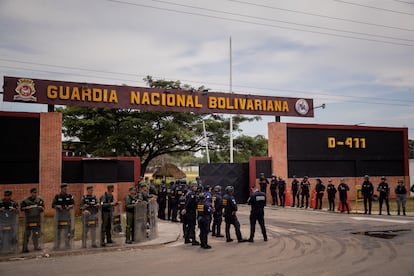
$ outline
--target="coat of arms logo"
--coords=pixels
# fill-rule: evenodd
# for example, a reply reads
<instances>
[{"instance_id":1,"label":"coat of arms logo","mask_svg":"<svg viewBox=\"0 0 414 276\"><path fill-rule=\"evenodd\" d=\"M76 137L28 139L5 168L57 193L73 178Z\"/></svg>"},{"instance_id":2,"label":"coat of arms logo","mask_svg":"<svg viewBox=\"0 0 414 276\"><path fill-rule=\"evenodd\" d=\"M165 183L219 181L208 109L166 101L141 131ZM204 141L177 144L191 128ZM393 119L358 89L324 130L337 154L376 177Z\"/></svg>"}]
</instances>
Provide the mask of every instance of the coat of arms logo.
<instances>
[{"instance_id":1,"label":"coat of arms logo","mask_svg":"<svg viewBox=\"0 0 414 276\"><path fill-rule=\"evenodd\" d=\"M35 102L38 100L37 99L34 95L36 92L34 81L30 79L19 79L16 86L15 91L18 95L15 95L13 99L17 101Z\"/></svg>"}]
</instances>

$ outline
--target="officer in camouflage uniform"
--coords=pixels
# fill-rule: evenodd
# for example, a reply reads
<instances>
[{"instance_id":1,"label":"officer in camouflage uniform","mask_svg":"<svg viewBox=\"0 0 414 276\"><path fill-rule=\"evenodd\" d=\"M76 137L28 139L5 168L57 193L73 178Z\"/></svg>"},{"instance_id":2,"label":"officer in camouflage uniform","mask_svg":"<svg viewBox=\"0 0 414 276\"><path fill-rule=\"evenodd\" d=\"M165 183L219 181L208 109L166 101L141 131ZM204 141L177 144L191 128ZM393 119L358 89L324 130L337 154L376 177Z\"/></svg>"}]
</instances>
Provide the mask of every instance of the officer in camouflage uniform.
<instances>
[{"instance_id":1,"label":"officer in camouflage uniform","mask_svg":"<svg viewBox=\"0 0 414 276\"><path fill-rule=\"evenodd\" d=\"M135 239L134 240L135 226L135 210L137 202L138 202L136 188L134 187L130 187L128 193L125 200L126 218L126 239L125 243L127 244L131 244Z\"/></svg>"},{"instance_id":2,"label":"officer in camouflage uniform","mask_svg":"<svg viewBox=\"0 0 414 276\"><path fill-rule=\"evenodd\" d=\"M98 217L99 213L100 203L97 197L93 193L93 186L87 186L87 194L82 196L80 205L80 209L82 212L83 223L82 248L86 248L87 244L87 238L88 232L90 232L92 244L92 248L97 248L96 240L97 230L99 223L99 219Z\"/></svg>"},{"instance_id":3,"label":"officer in camouflage uniform","mask_svg":"<svg viewBox=\"0 0 414 276\"><path fill-rule=\"evenodd\" d=\"M34 250L40 251L41 249L39 244L39 240L42 234L41 232L42 214L44 210L44 202L42 198L37 195L37 189L33 187L30 191L30 196L25 198L21 203L21 211L23 211L25 215L25 227L22 252L24 253L29 252L28 247L29 239L32 234L32 241L33 239Z\"/></svg>"},{"instance_id":4,"label":"officer in camouflage uniform","mask_svg":"<svg viewBox=\"0 0 414 276\"><path fill-rule=\"evenodd\" d=\"M55 235L56 235L56 243L55 248L56 250L60 249L61 235L63 231L65 239L65 246L67 250L71 247L70 242L74 237L74 233L71 233L72 229L71 228L74 222L72 221L71 212L73 212L74 202L73 196L71 194L67 193L68 185L64 183L60 185L61 189L60 193L55 196L52 202L52 206L56 211L56 216L58 216L57 227Z\"/></svg>"},{"instance_id":5,"label":"officer in camouflage uniform","mask_svg":"<svg viewBox=\"0 0 414 276\"><path fill-rule=\"evenodd\" d=\"M0 253L15 253L17 250L17 244L18 242L17 237L17 233L18 229L17 229L18 203L12 199L12 191L6 190L4 193L4 198L0 202Z\"/></svg>"},{"instance_id":6,"label":"officer in camouflage uniform","mask_svg":"<svg viewBox=\"0 0 414 276\"><path fill-rule=\"evenodd\" d=\"M105 241L105 236L106 238L106 242L109 244L114 243L113 239L112 241L112 218L113 208L119 204L115 199L113 195L114 189L114 185L112 184L108 184L107 187L107 191L100 198L100 202L102 213L101 237L101 246L104 247L106 246Z\"/></svg>"}]
</instances>

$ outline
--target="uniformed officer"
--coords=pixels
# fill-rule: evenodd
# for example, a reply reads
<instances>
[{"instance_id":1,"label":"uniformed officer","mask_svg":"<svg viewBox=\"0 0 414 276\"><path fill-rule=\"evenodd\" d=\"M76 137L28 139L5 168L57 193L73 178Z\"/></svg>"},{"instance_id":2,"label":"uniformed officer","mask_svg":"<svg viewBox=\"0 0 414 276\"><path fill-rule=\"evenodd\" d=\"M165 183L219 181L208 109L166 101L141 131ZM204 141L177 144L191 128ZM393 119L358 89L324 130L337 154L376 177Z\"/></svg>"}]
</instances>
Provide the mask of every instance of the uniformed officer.
<instances>
[{"instance_id":1,"label":"uniformed officer","mask_svg":"<svg viewBox=\"0 0 414 276\"><path fill-rule=\"evenodd\" d=\"M87 186L87 194L82 196L80 207L81 212L82 210L83 226L82 247L86 249L86 245L88 232L92 233L91 234L92 247L95 248L97 247L96 240L96 233L98 225L98 219L100 203L96 196L92 193L94 192L93 186Z\"/></svg>"},{"instance_id":2,"label":"uniformed officer","mask_svg":"<svg viewBox=\"0 0 414 276\"><path fill-rule=\"evenodd\" d=\"M236 201L234 197L234 187L232 186L227 186L225 189L226 194L223 197L224 214L225 222L225 228L226 242L232 242L233 240L230 235L230 226L233 225L235 229L236 236L238 240L238 242L243 242L247 241L243 239L242 236L240 229L240 224L237 217L236 213L238 209Z\"/></svg>"},{"instance_id":3,"label":"uniformed officer","mask_svg":"<svg viewBox=\"0 0 414 276\"><path fill-rule=\"evenodd\" d=\"M254 187L253 188L253 195L252 193L248 200L248 204L251 205L250 220L250 236L248 240L250 242L254 242L254 238L256 222L257 220L260 226L264 240L265 241L267 241L267 236L264 219L264 208L266 204L266 195L258 189Z\"/></svg>"},{"instance_id":4,"label":"uniformed officer","mask_svg":"<svg viewBox=\"0 0 414 276\"><path fill-rule=\"evenodd\" d=\"M368 175L365 175L364 178L364 182L362 183L361 192L363 196L364 202L364 209L366 215L367 213L370 215L371 215L372 203L372 198L374 190L373 184L371 182Z\"/></svg>"},{"instance_id":5,"label":"uniformed officer","mask_svg":"<svg viewBox=\"0 0 414 276\"><path fill-rule=\"evenodd\" d=\"M266 193L267 189L267 185L269 184L269 182L267 178L266 179L264 173L260 173L259 176L259 180L260 190L265 193Z\"/></svg>"},{"instance_id":6,"label":"uniformed officer","mask_svg":"<svg viewBox=\"0 0 414 276\"><path fill-rule=\"evenodd\" d=\"M32 234L32 239L34 247L34 250L41 250L39 242L42 233L41 232L42 214L44 210L45 205L43 199L37 195L37 188L30 188L30 196L25 198L21 203L21 211L23 211L25 215L25 226L23 242L23 247L22 252L24 253L29 252L28 247L29 239Z\"/></svg>"},{"instance_id":7,"label":"uniformed officer","mask_svg":"<svg viewBox=\"0 0 414 276\"><path fill-rule=\"evenodd\" d=\"M214 212L213 213L212 236L220 237L224 237L221 233L221 228L223 212L223 208L221 190L221 186L217 184L214 188L213 201Z\"/></svg>"},{"instance_id":8,"label":"uniformed officer","mask_svg":"<svg viewBox=\"0 0 414 276\"><path fill-rule=\"evenodd\" d=\"M278 190L279 194L280 204L281 207L285 207L286 193L286 184L285 180L283 180L280 176L278 179Z\"/></svg>"},{"instance_id":9,"label":"uniformed officer","mask_svg":"<svg viewBox=\"0 0 414 276\"><path fill-rule=\"evenodd\" d=\"M203 191L204 188L203 183L200 177L201 176L196 176L197 190L197 194Z\"/></svg>"},{"instance_id":10,"label":"uniformed officer","mask_svg":"<svg viewBox=\"0 0 414 276\"><path fill-rule=\"evenodd\" d=\"M110 243L109 244L113 243L111 230L112 226L112 216L113 210L115 205L116 207L119 203L119 202L115 200L113 193L114 191L114 185L112 184L108 184L107 186L107 190L100 198L100 202L102 213L101 237L101 246L106 246L105 241L105 236L106 238L106 243Z\"/></svg>"},{"instance_id":11,"label":"uniformed officer","mask_svg":"<svg viewBox=\"0 0 414 276\"><path fill-rule=\"evenodd\" d=\"M181 212L183 216L184 224L185 229L184 234L185 243L192 243L192 245L200 245L200 243L196 240L195 235L195 229L197 217L196 215L197 207L197 199L196 192L198 189L197 182L191 182L190 186L190 190L186 196L186 200L184 208Z\"/></svg>"},{"instance_id":12,"label":"uniformed officer","mask_svg":"<svg viewBox=\"0 0 414 276\"><path fill-rule=\"evenodd\" d=\"M321 179L317 178L316 181L317 182L315 187L316 195L316 204L314 209L322 209L322 201L325 189L325 188L324 184L323 184Z\"/></svg>"},{"instance_id":13,"label":"uniformed officer","mask_svg":"<svg viewBox=\"0 0 414 276\"><path fill-rule=\"evenodd\" d=\"M17 251L17 233L18 221L17 223L18 215L18 203L12 199L12 191L6 190L4 192L4 196L2 200L0 200L0 253L12 253Z\"/></svg>"},{"instance_id":14,"label":"uniformed officer","mask_svg":"<svg viewBox=\"0 0 414 276\"><path fill-rule=\"evenodd\" d=\"M165 212L167 201L167 188L165 184L165 180L162 180L161 184L158 187L157 204L158 202L158 218L164 220L165 220Z\"/></svg>"},{"instance_id":15,"label":"uniformed officer","mask_svg":"<svg viewBox=\"0 0 414 276\"><path fill-rule=\"evenodd\" d=\"M347 199L347 192L349 191L349 187L344 181L346 180L343 178L341 178L341 182L338 186L339 195L341 207L342 207L341 212L341 213L344 212L345 208L346 208L348 214L350 213L348 204Z\"/></svg>"},{"instance_id":16,"label":"uniformed officer","mask_svg":"<svg viewBox=\"0 0 414 276\"><path fill-rule=\"evenodd\" d=\"M137 202L138 202L136 188L131 186L128 190L128 194L125 199L126 219L126 233L125 231L126 238L125 243L127 244L131 244L135 239L134 235L135 233L135 210Z\"/></svg>"},{"instance_id":17,"label":"uniformed officer","mask_svg":"<svg viewBox=\"0 0 414 276\"><path fill-rule=\"evenodd\" d=\"M175 194L176 184L172 181L171 181L167 190L167 197L168 201L167 212L167 219L170 220L171 220L172 214L175 207L176 210L177 203L177 199L175 198Z\"/></svg>"},{"instance_id":18,"label":"uniformed officer","mask_svg":"<svg viewBox=\"0 0 414 276\"><path fill-rule=\"evenodd\" d=\"M377 190L380 194L379 195L379 215L383 214L382 213L382 207L384 200L385 202L388 216L389 215L390 215L389 203L388 196L389 198L390 189L385 177L383 175L381 178L381 183L378 185Z\"/></svg>"},{"instance_id":19,"label":"uniformed officer","mask_svg":"<svg viewBox=\"0 0 414 276\"><path fill-rule=\"evenodd\" d=\"M299 190L300 184L295 175L294 174L293 179L291 184L292 196L292 206L290 207L295 207L295 199L297 204L296 207L299 207L299 197L300 195Z\"/></svg>"},{"instance_id":20,"label":"uniformed officer","mask_svg":"<svg viewBox=\"0 0 414 276\"><path fill-rule=\"evenodd\" d=\"M272 198L272 204L273 206L278 205L278 196L277 194L278 182L277 178L275 174L272 174L271 180L270 183L270 191Z\"/></svg>"},{"instance_id":21,"label":"uniformed officer","mask_svg":"<svg viewBox=\"0 0 414 276\"><path fill-rule=\"evenodd\" d=\"M333 184L331 179L328 180L327 191L329 206L329 211L335 211L335 199L337 191L337 190L334 184Z\"/></svg>"},{"instance_id":22,"label":"uniformed officer","mask_svg":"<svg viewBox=\"0 0 414 276\"><path fill-rule=\"evenodd\" d=\"M398 184L395 188L395 191L397 204L398 212L397 214L400 215L400 208L402 204L402 209L404 217L406 214L406 198L407 190L402 179L400 179L398 180Z\"/></svg>"},{"instance_id":23,"label":"uniformed officer","mask_svg":"<svg viewBox=\"0 0 414 276\"><path fill-rule=\"evenodd\" d=\"M301 196L301 204L300 208L304 208L302 207L308 208L309 204L310 190L310 183L308 179L308 176L304 176L304 177L301 183L300 182ZM303 204L305 203L306 205Z\"/></svg>"},{"instance_id":24,"label":"uniformed officer","mask_svg":"<svg viewBox=\"0 0 414 276\"><path fill-rule=\"evenodd\" d=\"M61 187L60 193L56 194L53 200L52 204L52 208L56 209L57 215L59 215L57 229L57 233L55 233L56 237L56 243L55 250L60 248L61 235L63 231L65 239L65 245L67 250L71 247L70 242L73 237L74 237L74 233L71 233L71 227L73 224L72 218L70 212L73 212L74 202L73 196L67 192L68 188L67 184L63 183L60 187ZM58 223L60 222L66 222L64 223Z\"/></svg>"},{"instance_id":25,"label":"uniformed officer","mask_svg":"<svg viewBox=\"0 0 414 276\"><path fill-rule=\"evenodd\" d=\"M207 201L205 193L201 193L200 195L199 193L199 202L197 206L197 216L198 226L200 230L200 235L199 233L200 240L200 244L201 248L206 249L210 249L211 247L208 243L209 222L211 221L211 215L214 211L213 207L209 201Z\"/></svg>"}]
</instances>

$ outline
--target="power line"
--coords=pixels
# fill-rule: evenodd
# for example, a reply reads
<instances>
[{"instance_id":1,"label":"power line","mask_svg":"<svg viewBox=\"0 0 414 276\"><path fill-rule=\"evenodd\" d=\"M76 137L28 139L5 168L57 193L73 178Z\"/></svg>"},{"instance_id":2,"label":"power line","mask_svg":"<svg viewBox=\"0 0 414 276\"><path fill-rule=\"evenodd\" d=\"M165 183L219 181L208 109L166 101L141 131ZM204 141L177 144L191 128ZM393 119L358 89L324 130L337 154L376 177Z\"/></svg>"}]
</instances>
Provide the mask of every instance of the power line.
<instances>
[{"instance_id":1,"label":"power line","mask_svg":"<svg viewBox=\"0 0 414 276\"><path fill-rule=\"evenodd\" d=\"M268 27L273 28L283 29L310 33L330 36L358 40L387 44L403 46L414 47L414 44L401 43L383 40L357 37L346 35L330 33L310 30L306 30L302 29L283 26L269 24L250 21L238 19L234 19L223 17L192 12L185 11L159 7L135 3L127 2L119 0L106 0L106 1L115 3L119 4L136 6L141 7L178 13L204 17L218 19L227 21L243 23L248 24Z\"/></svg>"},{"instance_id":2,"label":"power line","mask_svg":"<svg viewBox=\"0 0 414 276\"><path fill-rule=\"evenodd\" d=\"M338 97L349 99L344 101L350 102L372 104L386 105L403 106L411 106L411 104L407 104L407 102L414 102L414 100L408 100L406 99L402 100L387 98L375 97L375 100L386 101L385 103L379 102L373 102L371 97L342 95ZM29 69L26 67L6 66L0 65L0 68L15 69L21 70L25 70L37 72L57 74L78 76L83 77L104 79L111 80L116 80L126 82L134 82L138 83L138 80L127 79L123 79L115 77L108 77L76 73L72 73L55 71L44 70L40 69ZM318 92L312 91L301 90L283 89L272 87L272 88L235 85L235 87L259 90L270 91L279 91L292 93L305 94L309 94L315 96L321 96L325 99L329 99L336 100L338 96L319 91ZM97 70L73 67L31 62L20 61L9 59L4 59L0 58L0 60L12 61L18 63L29 64L33 65L46 66L57 68L67 69L91 72L112 74L121 75L138 76L131 73L126 73L106 71ZM188 82L196 82L200 83L200 81L188 80L181 80ZM221 85L226 86L222 83L213 83L216 85ZM249 94L249 92L243 91L239 91L244 93ZM214 84L208 82L205 84Z\"/></svg>"},{"instance_id":3,"label":"power line","mask_svg":"<svg viewBox=\"0 0 414 276\"><path fill-rule=\"evenodd\" d=\"M293 13L301 14L318 17L330 19L347 22L360 24L373 26L400 30L413 32L414 30L414 29L411 29L393 26L379 24L366 22L350 19L348 19L336 17L324 15L301 11L300 11L289 9L266 5L253 3L245 1L233 0L228 0L228 1L240 3L253 6L261 7L269 9L284 11L290 12Z\"/></svg>"},{"instance_id":4,"label":"power line","mask_svg":"<svg viewBox=\"0 0 414 276\"><path fill-rule=\"evenodd\" d=\"M394 13L407 15L414 16L414 14L412 13L410 13L399 11L389 9L381 8L373 6L365 5L357 3L345 1L343 0L332 0L334 1L343 3L351 5L359 6L362 7L367 8L384 11Z\"/></svg>"},{"instance_id":5,"label":"power line","mask_svg":"<svg viewBox=\"0 0 414 276\"><path fill-rule=\"evenodd\" d=\"M375 37L388 39L399 40L403 41L414 42L414 40L387 36L351 31L344 30L333 28L316 26L314 25L304 24L292 22L281 20L267 18L254 16L249 15L223 11L187 5L175 3L167 1L157 0L151 0L154 2L162 3L176 6L206 11L224 14L226 15L237 16L253 19L275 22L293 25L299 26L319 29L337 32L341 32L346 33L359 35Z\"/></svg>"},{"instance_id":6,"label":"power line","mask_svg":"<svg viewBox=\"0 0 414 276\"><path fill-rule=\"evenodd\" d=\"M393 1L400 2L405 4L409 4L414 5L414 2L405 1L399 0L395 0Z\"/></svg>"}]
</instances>

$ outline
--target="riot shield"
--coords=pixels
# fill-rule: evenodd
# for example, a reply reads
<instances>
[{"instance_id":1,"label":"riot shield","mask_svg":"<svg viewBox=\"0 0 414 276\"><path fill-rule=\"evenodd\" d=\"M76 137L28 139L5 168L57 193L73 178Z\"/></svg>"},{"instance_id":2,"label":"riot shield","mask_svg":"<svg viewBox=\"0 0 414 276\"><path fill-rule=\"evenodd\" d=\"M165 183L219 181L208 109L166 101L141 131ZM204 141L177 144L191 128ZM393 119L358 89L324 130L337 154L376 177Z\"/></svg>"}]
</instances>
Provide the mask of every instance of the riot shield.
<instances>
[{"instance_id":1,"label":"riot shield","mask_svg":"<svg viewBox=\"0 0 414 276\"><path fill-rule=\"evenodd\" d=\"M74 228L74 212L73 208L69 209L55 209L55 231L54 250L68 250L73 248L74 234L75 229ZM63 247L61 246L63 243Z\"/></svg>"},{"instance_id":2,"label":"riot shield","mask_svg":"<svg viewBox=\"0 0 414 276\"><path fill-rule=\"evenodd\" d=\"M153 239L157 237L158 236L157 225L157 221L158 205L156 201L155 200L151 200L148 204L148 220L149 226L148 237L149 239Z\"/></svg>"},{"instance_id":3,"label":"riot shield","mask_svg":"<svg viewBox=\"0 0 414 276\"><path fill-rule=\"evenodd\" d=\"M122 224L122 208L121 204L119 204L115 206L114 205L111 214L111 223L112 235L115 237L120 237L123 235Z\"/></svg>"},{"instance_id":4,"label":"riot shield","mask_svg":"<svg viewBox=\"0 0 414 276\"><path fill-rule=\"evenodd\" d=\"M14 210L6 210L0 211L0 254L13 254L17 253L18 249L18 212L15 208Z\"/></svg>"},{"instance_id":5,"label":"riot shield","mask_svg":"<svg viewBox=\"0 0 414 276\"><path fill-rule=\"evenodd\" d=\"M147 214L147 202L142 201L136 204L135 208L134 219L135 219L134 224L134 242L141 242L146 240L147 236L147 223L148 219Z\"/></svg>"},{"instance_id":6,"label":"riot shield","mask_svg":"<svg viewBox=\"0 0 414 276\"><path fill-rule=\"evenodd\" d=\"M29 246L30 238L32 239L33 245L34 250L38 251L42 250L43 246L43 223L44 221L43 210L40 206L36 205L32 205L31 208L24 211L24 225L23 244L23 248L22 252L29 252Z\"/></svg>"},{"instance_id":7,"label":"riot shield","mask_svg":"<svg viewBox=\"0 0 414 276\"><path fill-rule=\"evenodd\" d=\"M100 240L101 230L100 225L101 227L101 214L99 206L95 205L96 206L89 206L84 210L82 212L82 248L87 248L89 242L92 248L97 248Z\"/></svg>"}]
</instances>

